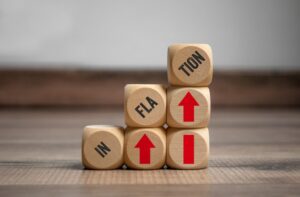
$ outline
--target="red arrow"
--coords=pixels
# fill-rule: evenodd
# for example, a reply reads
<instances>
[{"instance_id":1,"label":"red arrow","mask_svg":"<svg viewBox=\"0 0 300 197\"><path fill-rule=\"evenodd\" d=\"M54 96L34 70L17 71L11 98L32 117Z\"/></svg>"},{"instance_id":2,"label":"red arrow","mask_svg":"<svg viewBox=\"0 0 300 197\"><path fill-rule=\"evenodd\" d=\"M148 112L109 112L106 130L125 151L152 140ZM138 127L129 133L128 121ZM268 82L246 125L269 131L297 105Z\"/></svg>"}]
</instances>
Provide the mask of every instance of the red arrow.
<instances>
[{"instance_id":1,"label":"red arrow","mask_svg":"<svg viewBox=\"0 0 300 197\"><path fill-rule=\"evenodd\" d=\"M194 120L194 108L195 106L199 106L198 102L196 101L190 92L187 92L187 93L178 105L179 106L183 106L183 121L186 122L193 122Z\"/></svg>"},{"instance_id":2,"label":"red arrow","mask_svg":"<svg viewBox=\"0 0 300 197\"><path fill-rule=\"evenodd\" d=\"M155 148L155 147L151 141L145 133L135 146L135 148L139 148L140 150L140 164L150 164L150 150L151 148Z\"/></svg>"},{"instance_id":3,"label":"red arrow","mask_svg":"<svg viewBox=\"0 0 300 197\"><path fill-rule=\"evenodd\" d=\"M186 164L194 164L194 135L184 135L183 138L183 163Z\"/></svg>"}]
</instances>

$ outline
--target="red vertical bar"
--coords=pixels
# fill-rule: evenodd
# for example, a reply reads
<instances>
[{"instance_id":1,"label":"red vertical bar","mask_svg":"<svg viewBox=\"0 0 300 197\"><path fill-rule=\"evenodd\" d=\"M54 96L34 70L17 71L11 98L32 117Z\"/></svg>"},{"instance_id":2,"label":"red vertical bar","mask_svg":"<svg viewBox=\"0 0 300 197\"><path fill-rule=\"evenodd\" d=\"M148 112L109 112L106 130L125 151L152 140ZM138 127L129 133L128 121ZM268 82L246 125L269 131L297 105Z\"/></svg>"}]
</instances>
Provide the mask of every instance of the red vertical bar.
<instances>
[{"instance_id":1,"label":"red vertical bar","mask_svg":"<svg viewBox=\"0 0 300 197\"><path fill-rule=\"evenodd\" d=\"M194 135L184 135L183 138L183 163L186 164L194 164Z\"/></svg>"},{"instance_id":2,"label":"red vertical bar","mask_svg":"<svg viewBox=\"0 0 300 197\"><path fill-rule=\"evenodd\" d=\"M150 156L151 158L150 153L150 149L140 149L140 164L150 164Z\"/></svg>"}]
</instances>

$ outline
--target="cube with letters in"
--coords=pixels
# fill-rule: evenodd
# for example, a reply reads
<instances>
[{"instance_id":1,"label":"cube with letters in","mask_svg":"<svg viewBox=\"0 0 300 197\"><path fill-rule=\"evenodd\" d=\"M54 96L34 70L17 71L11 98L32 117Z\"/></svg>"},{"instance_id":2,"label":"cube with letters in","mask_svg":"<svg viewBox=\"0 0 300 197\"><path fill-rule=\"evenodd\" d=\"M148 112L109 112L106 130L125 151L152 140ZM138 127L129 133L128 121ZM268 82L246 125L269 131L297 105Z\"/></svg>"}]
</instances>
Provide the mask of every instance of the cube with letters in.
<instances>
[{"instance_id":1,"label":"cube with letters in","mask_svg":"<svg viewBox=\"0 0 300 197\"><path fill-rule=\"evenodd\" d=\"M120 167L124 162L123 156L124 144L124 131L122 127L106 125L89 125L84 128L82 143L82 164L88 169L115 169Z\"/></svg>"}]
</instances>

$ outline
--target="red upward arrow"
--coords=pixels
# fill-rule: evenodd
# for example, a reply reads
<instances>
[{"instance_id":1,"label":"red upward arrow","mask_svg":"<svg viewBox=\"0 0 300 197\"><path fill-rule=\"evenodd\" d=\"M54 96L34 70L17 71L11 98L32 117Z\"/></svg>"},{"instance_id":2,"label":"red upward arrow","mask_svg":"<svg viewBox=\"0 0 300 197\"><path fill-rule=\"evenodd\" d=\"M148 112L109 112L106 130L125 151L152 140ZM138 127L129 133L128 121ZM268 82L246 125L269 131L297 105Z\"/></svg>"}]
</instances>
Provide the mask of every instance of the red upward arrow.
<instances>
[{"instance_id":1,"label":"red upward arrow","mask_svg":"<svg viewBox=\"0 0 300 197\"><path fill-rule=\"evenodd\" d=\"M187 93L178 105L179 106L183 106L183 121L186 122L193 122L194 120L194 108L195 106L199 106L198 102L196 101L190 92L187 92Z\"/></svg>"},{"instance_id":2,"label":"red upward arrow","mask_svg":"<svg viewBox=\"0 0 300 197\"><path fill-rule=\"evenodd\" d=\"M151 141L145 133L135 146L135 148L139 148L140 150L140 164L150 164L150 150L151 148L155 148L155 147Z\"/></svg>"}]
</instances>

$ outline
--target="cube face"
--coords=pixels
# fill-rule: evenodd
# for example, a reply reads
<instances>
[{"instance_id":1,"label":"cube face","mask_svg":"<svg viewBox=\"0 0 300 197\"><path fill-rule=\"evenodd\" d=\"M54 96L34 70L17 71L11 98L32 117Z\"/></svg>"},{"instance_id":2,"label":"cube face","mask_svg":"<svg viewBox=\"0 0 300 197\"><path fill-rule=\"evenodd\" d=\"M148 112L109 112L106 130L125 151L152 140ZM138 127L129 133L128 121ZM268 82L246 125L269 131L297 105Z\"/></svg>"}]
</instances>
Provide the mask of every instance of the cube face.
<instances>
[{"instance_id":1,"label":"cube face","mask_svg":"<svg viewBox=\"0 0 300 197\"><path fill-rule=\"evenodd\" d=\"M166 121L166 91L163 85L155 84L129 84L125 86L124 110L125 114L125 122L127 126L134 127L159 127L163 125Z\"/></svg>"},{"instance_id":2,"label":"cube face","mask_svg":"<svg viewBox=\"0 0 300 197\"><path fill-rule=\"evenodd\" d=\"M167 157L166 161L168 166L172 168L181 169L199 169L208 167L209 147L209 132L207 128L195 129L184 129L168 128L167 133Z\"/></svg>"},{"instance_id":3,"label":"cube face","mask_svg":"<svg viewBox=\"0 0 300 197\"><path fill-rule=\"evenodd\" d=\"M164 128L127 128L125 135L125 151L124 156L125 162L129 168L136 169L158 169L162 167L165 163L166 155L166 134Z\"/></svg>"},{"instance_id":4,"label":"cube face","mask_svg":"<svg viewBox=\"0 0 300 197\"><path fill-rule=\"evenodd\" d=\"M183 88L169 87L167 91L167 123L170 127L181 128L200 128L207 127L210 119L210 94L209 89L205 87L199 88L193 88L189 87Z\"/></svg>"},{"instance_id":5,"label":"cube face","mask_svg":"<svg viewBox=\"0 0 300 197\"><path fill-rule=\"evenodd\" d=\"M124 162L123 156L124 144L124 132L122 127L111 126L101 125L89 125L84 128L83 138L82 145L82 162L85 167L89 169L112 169L119 168Z\"/></svg>"},{"instance_id":6,"label":"cube face","mask_svg":"<svg viewBox=\"0 0 300 197\"><path fill-rule=\"evenodd\" d=\"M168 49L168 80L170 84L180 86L197 86L199 87L204 86L208 86L212 80L213 70L212 51L210 46L206 44L177 44L171 45Z\"/></svg>"}]
</instances>

